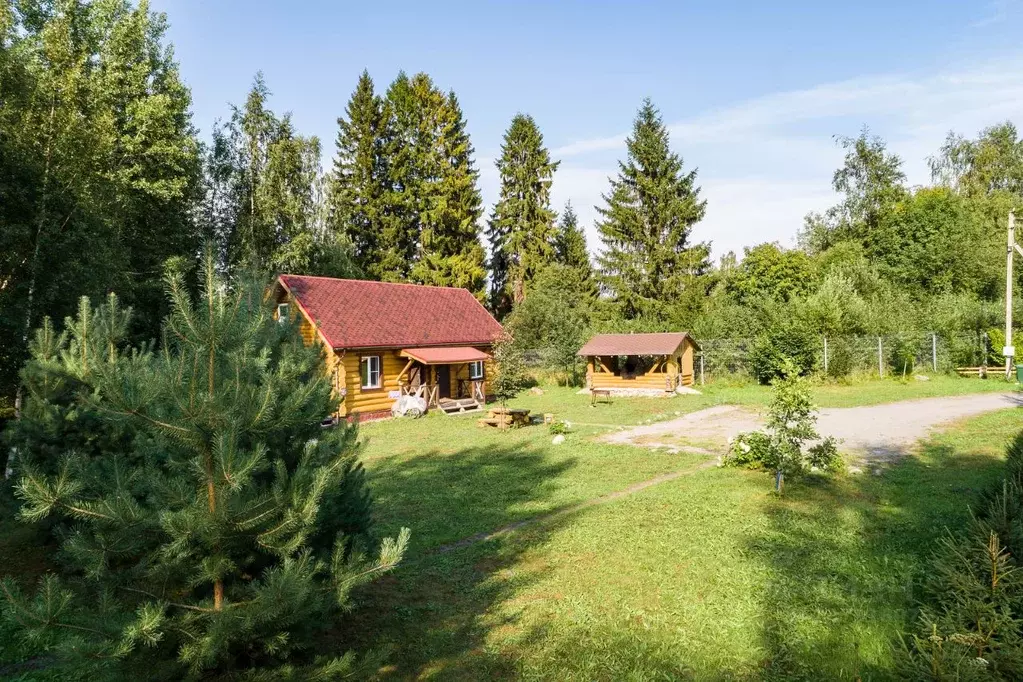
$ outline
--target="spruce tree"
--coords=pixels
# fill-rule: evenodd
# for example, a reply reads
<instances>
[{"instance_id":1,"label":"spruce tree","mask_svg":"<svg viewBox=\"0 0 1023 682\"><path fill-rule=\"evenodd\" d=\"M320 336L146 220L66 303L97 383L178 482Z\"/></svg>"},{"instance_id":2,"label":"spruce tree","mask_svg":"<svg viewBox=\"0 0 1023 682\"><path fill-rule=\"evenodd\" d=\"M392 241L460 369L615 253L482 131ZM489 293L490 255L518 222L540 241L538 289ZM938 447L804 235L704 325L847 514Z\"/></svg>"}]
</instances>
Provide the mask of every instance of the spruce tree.
<instances>
[{"instance_id":1,"label":"spruce tree","mask_svg":"<svg viewBox=\"0 0 1023 682\"><path fill-rule=\"evenodd\" d=\"M561 216L557 229L554 248L556 261L561 264L578 270L583 278L588 279L592 274L592 265L587 248L585 235L582 229L578 224L578 218L570 202L567 202Z\"/></svg>"},{"instance_id":2,"label":"spruce tree","mask_svg":"<svg viewBox=\"0 0 1023 682\"><path fill-rule=\"evenodd\" d=\"M426 74L420 73L410 78L402 72L389 87L383 107L385 174L379 274L382 279L467 288L482 299L484 295L485 265L479 230L482 200L478 188L478 173L472 161L473 150L460 106L454 94L441 91Z\"/></svg>"},{"instance_id":3,"label":"spruce tree","mask_svg":"<svg viewBox=\"0 0 1023 682\"><path fill-rule=\"evenodd\" d=\"M337 622L353 587L394 566L407 545L408 531L380 543L376 559L363 472L358 462L355 427L320 428L320 420L337 408L319 349L304 346L295 327L275 321L261 283L220 281L212 256L206 258L199 301L191 300L179 271L167 277L171 304L160 352L123 346L126 315L113 299L95 311L84 303L66 335L56 335L49 323L38 332L25 376L31 402L13 437L22 454L18 466L23 521L53 524L61 545L61 569L44 577L35 596L25 597L12 580L1 585L10 607L4 611L28 633L50 644L69 670L120 679L194 679L224 673L239 677L259 672L262 679L326 679L352 672L353 656L318 660L309 653L318 631ZM89 446L83 428L100 425L101 448ZM90 417L84 425L60 417L73 408Z\"/></svg>"},{"instance_id":4,"label":"spruce tree","mask_svg":"<svg viewBox=\"0 0 1023 682\"><path fill-rule=\"evenodd\" d=\"M336 233L345 235L352 241L356 263L370 277L379 278L384 185L383 126L383 103L374 92L374 84L368 72L364 70L346 107L346 116L338 119L339 130L336 141L336 155L328 186L329 228Z\"/></svg>"},{"instance_id":5,"label":"spruce tree","mask_svg":"<svg viewBox=\"0 0 1023 682\"><path fill-rule=\"evenodd\" d=\"M433 97L428 100L429 111L427 119L436 127L430 132L435 141L430 146L432 153L429 163L433 170L428 181L420 187L427 200L427 211L423 214L418 259L411 273L412 280L418 283L465 288L474 293L482 302L485 298L485 259L479 236L479 220L482 214L482 200L478 187L478 173L472 160L473 148L467 132L463 114L454 92L450 92L443 100Z\"/></svg>"},{"instance_id":6,"label":"spruce tree","mask_svg":"<svg viewBox=\"0 0 1023 682\"><path fill-rule=\"evenodd\" d=\"M546 265L554 261L555 212L550 208L551 183L559 163L552 161L536 122L529 115L517 114L504 136L501 156L496 163L501 179L500 198L494 208L488 229L488 236L491 247L491 307L501 317L524 297L526 284Z\"/></svg>"},{"instance_id":7,"label":"spruce tree","mask_svg":"<svg viewBox=\"0 0 1023 682\"><path fill-rule=\"evenodd\" d=\"M632 134L626 141L628 154L604 199L605 205L596 207L601 217L597 226L604 248L598 259L601 282L610 294L622 317L627 320L643 317L656 321L669 318L687 296L702 295L702 276L708 269L709 246L703 243L692 244L691 229L705 214L706 202L699 199L699 188L695 186L696 170L684 172L682 159L670 150L668 132L652 102L647 98L638 112Z\"/></svg>"},{"instance_id":8,"label":"spruce tree","mask_svg":"<svg viewBox=\"0 0 1023 682\"><path fill-rule=\"evenodd\" d=\"M383 152L386 162L383 215L378 272L380 279L387 281L407 281L416 257L420 236L419 217L425 209L420 188L426 167L422 130L422 95L432 89L423 81L429 78L416 76L416 84L402 71L388 88L383 105L384 129Z\"/></svg>"}]
</instances>

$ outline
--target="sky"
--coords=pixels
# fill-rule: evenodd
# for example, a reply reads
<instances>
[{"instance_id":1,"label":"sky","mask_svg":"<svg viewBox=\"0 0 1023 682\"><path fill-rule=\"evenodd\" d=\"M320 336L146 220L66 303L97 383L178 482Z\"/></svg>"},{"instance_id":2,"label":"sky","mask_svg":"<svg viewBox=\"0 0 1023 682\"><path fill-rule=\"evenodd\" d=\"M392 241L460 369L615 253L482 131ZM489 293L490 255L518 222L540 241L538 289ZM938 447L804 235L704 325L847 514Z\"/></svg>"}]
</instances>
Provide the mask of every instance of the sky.
<instances>
[{"instance_id":1,"label":"sky","mask_svg":"<svg viewBox=\"0 0 1023 682\"><path fill-rule=\"evenodd\" d=\"M300 133L321 137L326 155L332 154L337 122L362 70L367 68L381 93L400 70L429 73L439 87L459 95L475 150L488 216L500 184L494 164L511 117L520 112L534 116L559 167L551 190L557 211L570 199L586 229L591 251L599 250L594 210L625 153L624 141L643 98L650 96L670 130L672 147L697 174L708 213L692 232L695 240L710 242L715 257L769 240L792 247L806 213L836 204L830 178L844 156L834 137L857 135L865 125L903 159L911 186L929 182L928 157L936 152L950 131L973 137L983 128L1009 119L1023 125L1023 52L1016 29L1023 17L1023 0L912 0L695 2L512 1L351 3L323 1L151 0L151 6L169 16L168 36L192 92L194 122L206 138L215 120L229 117L231 103L242 103L257 70L264 73L276 112L290 111Z\"/></svg>"}]
</instances>

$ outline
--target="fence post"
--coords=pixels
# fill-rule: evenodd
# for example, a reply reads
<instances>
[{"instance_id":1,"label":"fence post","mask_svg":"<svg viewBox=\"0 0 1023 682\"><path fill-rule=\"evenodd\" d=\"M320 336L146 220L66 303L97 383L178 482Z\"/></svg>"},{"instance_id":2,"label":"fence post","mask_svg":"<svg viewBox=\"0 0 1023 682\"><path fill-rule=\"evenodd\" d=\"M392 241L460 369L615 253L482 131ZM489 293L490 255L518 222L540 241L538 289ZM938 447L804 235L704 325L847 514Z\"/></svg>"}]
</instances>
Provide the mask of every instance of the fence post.
<instances>
[{"instance_id":1,"label":"fence post","mask_svg":"<svg viewBox=\"0 0 1023 682\"><path fill-rule=\"evenodd\" d=\"M700 384L703 385L705 384L704 365L704 356L701 352L700 359Z\"/></svg>"},{"instance_id":2,"label":"fence post","mask_svg":"<svg viewBox=\"0 0 1023 682\"><path fill-rule=\"evenodd\" d=\"M878 335L878 359L879 377L883 377L883 359L882 338Z\"/></svg>"},{"instance_id":3,"label":"fence post","mask_svg":"<svg viewBox=\"0 0 1023 682\"><path fill-rule=\"evenodd\" d=\"M936 333L932 333L932 371L937 374L937 362Z\"/></svg>"},{"instance_id":4,"label":"fence post","mask_svg":"<svg viewBox=\"0 0 1023 682\"><path fill-rule=\"evenodd\" d=\"M828 372L828 345L827 338L825 335L823 338L824 362L824 371L826 375Z\"/></svg>"}]
</instances>

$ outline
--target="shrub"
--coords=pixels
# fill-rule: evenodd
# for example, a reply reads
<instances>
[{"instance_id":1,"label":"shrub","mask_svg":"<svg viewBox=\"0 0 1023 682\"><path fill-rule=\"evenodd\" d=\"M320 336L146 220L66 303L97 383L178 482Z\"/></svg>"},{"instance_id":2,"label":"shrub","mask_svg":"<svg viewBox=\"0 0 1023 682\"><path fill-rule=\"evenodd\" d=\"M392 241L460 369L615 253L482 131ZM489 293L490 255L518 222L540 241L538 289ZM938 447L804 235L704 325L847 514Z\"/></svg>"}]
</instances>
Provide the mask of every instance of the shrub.
<instances>
[{"instance_id":1,"label":"shrub","mask_svg":"<svg viewBox=\"0 0 1023 682\"><path fill-rule=\"evenodd\" d=\"M993 328L987 331L986 347L987 345L987 354L986 365L995 367L1004 366L1005 362L1005 357L1002 353L1005 343L1005 335L1002 329Z\"/></svg>"},{"instance_id":2,"label":"shrub","mask_svg":"<svg viewBox=\"0 0 1023 682\"><path fill-rule=\"evenodd\" d=\"M563 420L555 420L549 424L549 430L552 435L563 435L569 433L570 429L570 423Z\"/></svg>"},{"instance_id":3,"label":"shrub","mask_svg":"<svg viewBox=\"0 0 1023 682\"><path fill-rule=\"evenodd\" d=\"M738 434L733 441L723 463L728 466L751 469L763 469L766 461L770 458L771 439L766 433L755 431Z\"/></svg>"},{"instance_id":4,"label":"shrub","mask_svg":"<svg viewBox=\"0 0 1023 682\"><path fill-rule=\"evenodd\" d=\"M782 376L786 367L794 368L797 374L806 376L816 368L820 339L809 329L795 322L788 322L771 328L757 336L752 343L748 357L749 371L761 384L766 384Z\"/></svg>"},{"instance_id":5,"label":"shrub","mask_svg":"<svg viewBox=\"0 0 1023 682\"><path fill-rule=\"evenodd\" d=\"M802 475L812 470L831 471L837 469L841 463L836 441L829 437L804 450L805 444L820 439L815 427L816 410L811 401L808 387L793 363L787 362L782 365L782 376L774 381L772 400L769 408L766 432L743 433L735 442L726 460L730 465L766 469L775 473L776 491L781 494L785 478Z\"/></svg>"},{"instance_id":6,"label":"shrub","mask_svg":"<svg viewBox=\"0 0 1023 682\"><path fill-rule=\"evenodd\" d=\"M913 342L902 337L898 336L891 341L888 357L889 366L894 376L902 376L910 374L913 372L916 356L917 347Z\"/></svg>"},{"instance_id":7,"label":"shrub","mask_svg":"<svg viewBox=\"0 0 1023 682\"><path fill-rule=\"evenodd\" d=\"M854 357L852 348L848 340L841 338L832 339L828 338L828 357L827 376L834 379L839 379L849 376L852 372L854 364Z\"/></svg>"},{"instance_id":8,"label":"shrub","mask_svg":"<svg viewBox=\"0 0 1023 682\"><path fill-rule=\"evenodd\" d=\"M525 363L522 349L506 331L494 346L495 375L491 378L491 389L496 398L504 404L528 386L529 378L526 373Z\"/></svg>"}]
</instances>

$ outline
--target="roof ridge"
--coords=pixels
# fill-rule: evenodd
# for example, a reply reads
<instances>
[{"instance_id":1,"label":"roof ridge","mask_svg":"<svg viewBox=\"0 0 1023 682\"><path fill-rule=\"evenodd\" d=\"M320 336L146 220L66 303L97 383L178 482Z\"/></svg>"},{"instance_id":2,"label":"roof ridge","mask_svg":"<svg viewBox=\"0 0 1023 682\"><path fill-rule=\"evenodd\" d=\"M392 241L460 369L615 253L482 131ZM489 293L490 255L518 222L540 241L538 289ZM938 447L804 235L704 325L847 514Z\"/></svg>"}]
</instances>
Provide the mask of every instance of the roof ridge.
<instances>
[{"instance_id":1,"label":"roof ridge","mask_svg":"<svg viewBox=\"0 0 1023 682\"><path fill-rule=\"evenodd\" d=\"M292 274L290 273L281 273L278 277L293 277L305 279L315 279L342 282L360 283L391 286L401 286L456 291L463 291L472 295L473 299L478 300L469 290L463 287L457 287L406 282L389 282L380 280L349 278L339 278L323 276Z\"/></svg>"}]
</instances>

